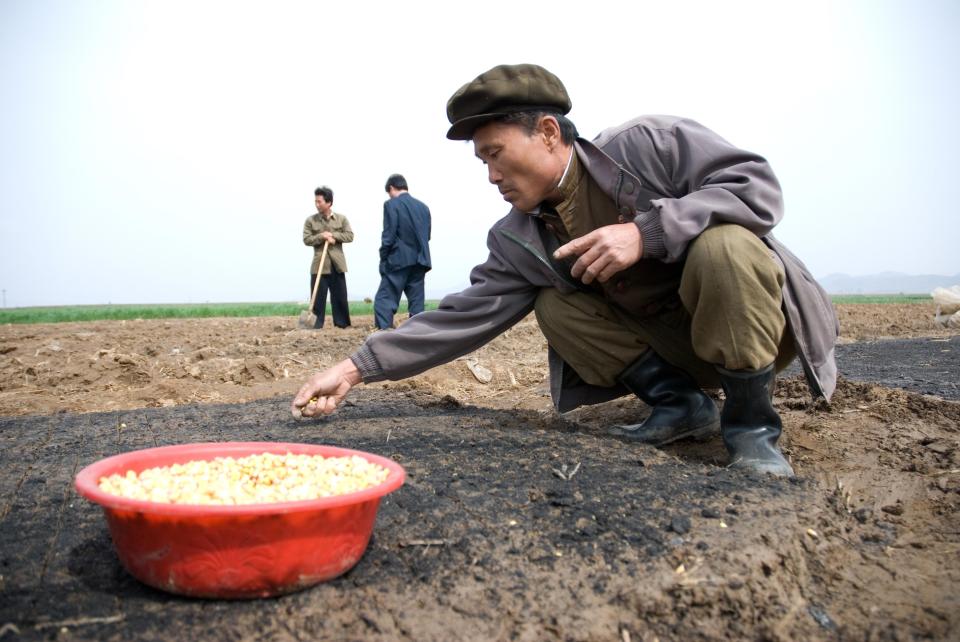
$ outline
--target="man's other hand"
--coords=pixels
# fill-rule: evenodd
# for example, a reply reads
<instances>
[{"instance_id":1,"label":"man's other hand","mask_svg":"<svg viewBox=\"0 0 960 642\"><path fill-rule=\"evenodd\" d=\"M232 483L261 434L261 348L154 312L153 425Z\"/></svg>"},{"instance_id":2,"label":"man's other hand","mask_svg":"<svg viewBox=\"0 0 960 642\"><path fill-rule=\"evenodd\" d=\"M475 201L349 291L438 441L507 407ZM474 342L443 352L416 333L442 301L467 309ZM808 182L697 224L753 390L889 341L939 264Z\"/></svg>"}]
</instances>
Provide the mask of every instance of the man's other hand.
<instances>
[{"instance_id":1,"label":"man's other hand","mask_svg":"<svg viewBox=\"0 0 960 642\"><path fill-rule=\"evenodd\" d=\"M595 280L604 283L614 275L638 262L642 256L643 243L639 228L633 223L625 223L601 227L558 248L553 255L556 260L575 255L580 256L571 268L571 275L587 284Z\"/></svg>"},{"instance_id":2,"label":"man's other hand","mask_svg":"<svg viewBox=\"0 0 960 642\"><path fill-rule=\"evenodd\" d=\"M291 404L291 411L294 417L311 417L319 415L332 413L343 400L351 388L362 381L361 375L353 362L349 359L345 359L327 370L313 374L300 389Z\"/></svg>"}]
</instances>

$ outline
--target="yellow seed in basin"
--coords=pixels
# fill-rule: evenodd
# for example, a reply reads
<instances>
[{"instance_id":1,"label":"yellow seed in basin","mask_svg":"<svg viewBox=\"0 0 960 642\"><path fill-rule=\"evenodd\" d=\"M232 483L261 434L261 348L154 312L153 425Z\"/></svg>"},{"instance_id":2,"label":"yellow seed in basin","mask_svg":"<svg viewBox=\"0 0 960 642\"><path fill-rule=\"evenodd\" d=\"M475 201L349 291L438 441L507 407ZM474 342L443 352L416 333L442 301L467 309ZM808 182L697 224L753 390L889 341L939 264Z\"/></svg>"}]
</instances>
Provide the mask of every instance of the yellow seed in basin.
<instances>
[{"instance_id":1,"label":"yellow seed in basin","mask_svg":"<svg viewBox=\"0 0 960 642\"><path fill-rule=\"evenodd\" d=\"M262 453L238 458L220 457L210 460L198 460L147 469L137 473L133 471L102 477L98 485L102 491L122 497L163 503L213 505L236 505L308 500L356 492L384 483L390 473L387 469L360 456L324 457L319 455Z\"/></svg>"}]
</instances>

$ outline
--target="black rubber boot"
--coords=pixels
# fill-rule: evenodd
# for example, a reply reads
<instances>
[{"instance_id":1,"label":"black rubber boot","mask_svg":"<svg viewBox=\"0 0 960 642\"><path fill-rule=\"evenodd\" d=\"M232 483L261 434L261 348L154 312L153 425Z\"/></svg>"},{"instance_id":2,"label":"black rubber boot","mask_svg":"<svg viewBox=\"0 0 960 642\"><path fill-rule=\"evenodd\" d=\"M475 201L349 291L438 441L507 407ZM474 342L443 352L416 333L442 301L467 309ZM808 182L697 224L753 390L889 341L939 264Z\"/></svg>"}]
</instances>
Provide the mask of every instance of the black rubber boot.
<instances>
[{"instance_id":1,"label":"black rubber boot","mask_svg":"<svg viewBox=\"0 0 960 642\"><path fill-rule=\"evenodd\" d=\"M634 440L656 446L661 446L685 438L705 439L719 432L720 418L716 405L710 397L705 394L690 375L665 361L651 349L621 373L618 380L652 409L650 416L640 424L616 426L608 430L611 434L628 437Z\"/></svg>"},{"instance_id":2,"label":"black rubber boot","mask_svg":"<svg viewBox=\"0 0 960 642\"><path fill-rule=\"evenodd\" d=\"M794 477L793 470L776 445L782 431L782 420L771 402L776 373L772 364L759 371L733 371L717 367L726 397L721 414L721 432L724 443L731 456L729 467L770 474L781 477Z\"/></svg>"}]
</instances>

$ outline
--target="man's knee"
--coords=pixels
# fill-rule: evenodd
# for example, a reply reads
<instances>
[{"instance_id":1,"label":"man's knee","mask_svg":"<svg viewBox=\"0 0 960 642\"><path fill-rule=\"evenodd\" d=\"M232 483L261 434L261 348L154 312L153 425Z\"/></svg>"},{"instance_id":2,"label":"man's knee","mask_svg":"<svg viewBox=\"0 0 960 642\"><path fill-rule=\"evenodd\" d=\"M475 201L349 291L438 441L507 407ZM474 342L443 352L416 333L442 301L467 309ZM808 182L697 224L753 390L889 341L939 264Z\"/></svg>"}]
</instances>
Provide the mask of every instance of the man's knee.
<instances>
[{"instance_id":1,"label":"man's knee","mask_svg":"<svg viewBox=\"0 0 960 642\"><path fill-rule=\"evenodd\" d=\"M569 336L576 335L587 323L596 318L596 306L592 301L582 300L587 295L577 294L563 294L554 288L542 288L539 293L535 302L534 310L538 324L545 335L549 340L551 336Z\"/></svg>"},{"instance_id":2,"label":"man's knee","mask_svg":"<svg viewBox=\"0 0 960 642\"><path fill-rule=\"evenodd\" d=\"M784 280L783 269L764 242L752 232L738 225L719 225L705 229L690 245L680 285L680 297L689 311L705 293L714 293L707 298L736 305L743 296L751 297L763 292L775 300L778 308Z\"/></svg>"},{"instance_id":3,"label":"man's knee","mask_svg":"<svg viewBox=\"0 0 960 642\"><path fill-rule=\"evenodd\" d=\"M541 290L534 307L538 323L549 344L574 370L582 380L593 385L608 387L616 384L616 379L626 366L648 348L643 339L627 328L601 297L579 292L565 294L551 288Z\"/></svg>"},{"instance_id":4,"label":"man's knee","mask_svg":"<svg viewBox=\"0 0 960 642\"><path fill-rule=\"evenodd\" d=\"M688 252L687 262L702 263L729 263L742 256L764 255L769 257L769 251L761 240L753 233L741 226L733 224L724 224L707 228L695 239L691 242Z\"/></svg>"},{"instance_id":5,"label":"man's knee","mask_svg":"<svg viewBox=\"0 0 960 642\"><path fill-rule=\"evenodd\" d=\"M785 319L782 309L783 268L760 238L745 228L735 225L722 225L707 229L691 243L681 282L680 295L686 309L691 316L692 345L700 359L730 369L757 369L769 365L778 354L785 330Z\"/></svg>"}]
</instances>

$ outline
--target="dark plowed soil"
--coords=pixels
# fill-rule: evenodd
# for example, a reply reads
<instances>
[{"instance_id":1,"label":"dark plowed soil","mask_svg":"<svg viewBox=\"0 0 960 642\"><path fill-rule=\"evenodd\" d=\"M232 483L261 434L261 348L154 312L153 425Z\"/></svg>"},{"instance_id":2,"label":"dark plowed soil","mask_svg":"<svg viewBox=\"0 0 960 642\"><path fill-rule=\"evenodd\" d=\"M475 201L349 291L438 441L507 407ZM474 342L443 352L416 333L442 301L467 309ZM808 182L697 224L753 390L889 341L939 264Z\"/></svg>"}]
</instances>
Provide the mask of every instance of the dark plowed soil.
<instances>
[{"instance_id":1,"label":"dark plowed soil","mask_svg":"<svg viewBox=\"0 0 960 642\"><path fill-rule=\"evenodd\" d=\"M614 403L580 419L530 411L477 408L415 390L361 389L331 418L308 422L289 419L287 398L231 405L198 405L113 412L0 419L0 551L0 640L39 639L130 640L446 640L949 639L960 627L958 491L956 447L960 405L844 382L831 409L804 398L800 380L785 380L777 403L792 434L784 443L801 477L794 481L754 478L723 469L720 441L662 451L605 437L599 418L635 413L634 406ZM293 441L342 445L388 456L406 466L408 483L383 501L369 550L353 570L333 581L282 598L234 602L184 599L147 588L126 574L115 557L100 510L74 494L71 480L80 468L110 454L158 445L227 440ZM887 487L856 473L866 457ZM820 474L829 461L830 479Z\"/></svg>"},{"instance_id":2,"label":"dark plowed soil","mask_svg":"<svg viewBox=\"0 0 960 642\"><path fill-rule=\"evenodd\" d=\"M960 336L905 339L890 339L848 344L841 344L836 347L836 359L840 374L848 379L873 383L953 400L960 400ZM801 369L795 360L786 371L786 375L800 375Z\"/></svg>"},{"instance_id":3,"label":"dark plowed soil","mask_svg":"<svg viewBox=\"0 0 960 642\"><path fill-rule=\"evenodd\" d=\"M837 349L837 360L841 373L848 378L875 383L954 400L960 400L960 336L938 338L912 339L898 339L841 345Z\"/></svg>"}]
</instances>

